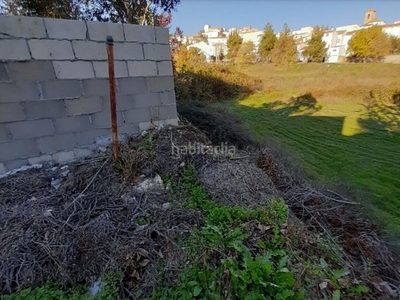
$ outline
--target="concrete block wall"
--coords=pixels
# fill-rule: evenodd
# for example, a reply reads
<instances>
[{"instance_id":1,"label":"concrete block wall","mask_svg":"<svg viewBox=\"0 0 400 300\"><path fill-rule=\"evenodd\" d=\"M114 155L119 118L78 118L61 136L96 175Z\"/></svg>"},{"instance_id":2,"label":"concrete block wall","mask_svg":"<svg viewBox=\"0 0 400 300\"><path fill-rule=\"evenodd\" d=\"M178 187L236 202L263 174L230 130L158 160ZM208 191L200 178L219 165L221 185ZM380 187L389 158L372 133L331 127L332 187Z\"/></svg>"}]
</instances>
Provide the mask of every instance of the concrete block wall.
<instances>
[{"instance_id":1,"label":"concrete block wall","mask_svg":"<svg viewBox=\"0 0 400 300\"><path fill-rule=\"evenodd\" d=\"M0 16L0 174L20 167L49 161L60 163L86 156L96 149L96 140L110 136L111 132L109 89L107 56L105 39L107 35L112 35L115 41L114 48L119 134L134 134L147 129L153 124L177 124L176 104L170 52L167 29L134 25L25 17Z\"/></svg>"}]
</instances>

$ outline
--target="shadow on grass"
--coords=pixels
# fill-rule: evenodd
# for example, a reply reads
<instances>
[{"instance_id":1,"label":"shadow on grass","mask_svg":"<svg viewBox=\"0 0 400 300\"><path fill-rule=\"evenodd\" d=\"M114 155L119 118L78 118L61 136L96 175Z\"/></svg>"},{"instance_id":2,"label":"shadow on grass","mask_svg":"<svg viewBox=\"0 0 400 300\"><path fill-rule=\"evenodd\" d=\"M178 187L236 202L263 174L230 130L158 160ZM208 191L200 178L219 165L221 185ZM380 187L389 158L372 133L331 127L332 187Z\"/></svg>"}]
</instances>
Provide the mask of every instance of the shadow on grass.
<instances>
[{"instance_id":1,"label":"shadow on grass","mask_svg":"<svg viewBox=\"0 0 400 300\"><path fill-rule=\"evenodd\" d=\"M362 130L358 133L350 136L342 135L345 117L312 116L320 109L313 95L307 94L285 102L279 101L268 103L258 108L245 106L239 103L233 104L232 109L255 134L261 141L276 141L296 155L301 160L300 164L307 169L309 175L315 180L331 183L347 183L353 187L358 195L356 200L362 203L368 210L368 214L380 223L385 225L388 232L398 236L400 232L400 163L398 157L400 151L399 108L376 103L367 107L367 113L357 120Z\"/></svg>"}]
</instances>

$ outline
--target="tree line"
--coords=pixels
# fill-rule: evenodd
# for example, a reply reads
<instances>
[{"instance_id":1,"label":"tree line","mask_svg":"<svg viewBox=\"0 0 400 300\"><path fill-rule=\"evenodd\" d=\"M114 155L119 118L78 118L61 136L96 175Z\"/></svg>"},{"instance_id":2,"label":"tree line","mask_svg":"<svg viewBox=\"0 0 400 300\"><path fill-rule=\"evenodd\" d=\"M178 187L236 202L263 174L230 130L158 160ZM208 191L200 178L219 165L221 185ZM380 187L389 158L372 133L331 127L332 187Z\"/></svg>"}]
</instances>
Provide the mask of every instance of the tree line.
<instances>
[{"instance_id":1,"label":"tree line","mask_svg":"<svg viewBox=\"0 0 400 300\"><path fill-rule=\"evenodd\" d=\"M257 52L255 52L255 45L252 41L244 42L239 33L235 31L229 34L227 44L228 52L227 56L230 60L240 64L245 64L254 62L257 60L272 63L275 65L285 67L292 65L298 61L299 57L296 40L288 26L285 24L282 32L277 37L271 24L267 24L264 29ZM354 62L380 61L387 55L391 53L400 53L400 38L388 35L378 26L374 26L358 31L349 40L347 53L348 55L347 60ZM324 62L328 56L328 50L326 42L323 40L325 29L320 26L314 27L310 38L301 52L303 59L308 62Z\"/></svg>"},{"instance_id":2,"label":"tree line","mask_svg":"<svg viewBox=\"0 0 400 300\"><path fill-rule=\"evenodd\" d=\"M45 17L52 18L85 20L94 21L127 23L166 27L171 21L171 13L181 1L179 0L85 0L3 0L0 4L0 14L7 15L15 15Z\"/></svg>"}]
</instances>

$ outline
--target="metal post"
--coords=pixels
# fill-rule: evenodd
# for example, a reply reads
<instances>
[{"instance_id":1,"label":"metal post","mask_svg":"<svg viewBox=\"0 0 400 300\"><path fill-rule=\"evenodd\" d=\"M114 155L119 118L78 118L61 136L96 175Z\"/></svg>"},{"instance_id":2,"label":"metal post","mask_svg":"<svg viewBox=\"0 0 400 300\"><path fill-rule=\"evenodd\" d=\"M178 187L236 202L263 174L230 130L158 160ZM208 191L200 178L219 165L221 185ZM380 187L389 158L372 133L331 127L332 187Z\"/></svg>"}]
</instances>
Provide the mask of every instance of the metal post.
<instances>
[{"instance_id":1,"label":"metal post","mask_svg":"<svg viewBox=\"0 0 400 300\"><path fill-rule=\"evenodd\" d=\"M115 81L114 60L113 49L114 41L112 36L107 36L106 39L108 59L109 82L110 90L111 124L112 122L112 144L114 160L117 161L118 157L118 132L116 106L116 98Z\"/></svg>"}]
</instances>

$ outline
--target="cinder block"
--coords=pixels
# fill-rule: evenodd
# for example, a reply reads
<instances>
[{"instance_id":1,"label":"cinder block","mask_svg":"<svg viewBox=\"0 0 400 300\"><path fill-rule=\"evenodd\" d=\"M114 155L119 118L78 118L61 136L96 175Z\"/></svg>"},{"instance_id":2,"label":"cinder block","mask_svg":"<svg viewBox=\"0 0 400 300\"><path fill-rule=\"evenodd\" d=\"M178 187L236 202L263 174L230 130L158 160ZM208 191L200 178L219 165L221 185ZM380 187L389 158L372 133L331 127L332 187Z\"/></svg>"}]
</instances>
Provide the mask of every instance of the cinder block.
<instances>
[{"instance_id":1,"label":"cinder block","mask_svg":"<svg viewBox=\"0 0 400 300\"><path fill-rule=\"evenodd\" d=\"M38 85L36 82L28 81L20 81L22 82L10 83L0 83L0 102L12 102L31 101L38 100L40 96Z\"/></svg>"},{"instance_id":2,"label":"cinder block","mask_svg":"<svg viewBox=\"0 0 400 300\"><path fill-rule=\"evenodd\" d=\"M8 62L7 67L10 75L13 81L28 80L52 80L56 79L54 69L51 61L38 61L30 60L32 61L18 62Z\"/></svg>"},{"instance_id":3,"label":"cinder block","mask_svg":"<svg viewBox=\"0 0 400 300\"><path fill-rule=\"evenodd\" d=\"M92 125L93 123L93 128L98 129L107 129L111 128L111 116L109 112L99 112L101 113L96 113L92 115L91 114ZM123 112L117 112L117 114L118 126L122 126L124 123L124 119L122 113Z\"/></svg>"},{"instance_id":4,"label":"cinder block","mask_svg":"<svg viewBox=\"0 0 400 300\"><path fill-rule=\"evenodd\" d=\"M128 110L124 112L125 120L127 124L139 124L145 122L150 122L152 118L151 115L151 108L149 107L146 107L142 108L138 108L130 110Z\"/></svg>"},{"instance_id":5,"label":"cinder block","mask_svg":"<svg viewBox=\"0 0 400 300\"><path fill-rule=\"evenodd\" d=\"M25 139L41 137L50 135L54 134L54 129L52 123L50 119L43 119L39 120L25 121L8 124L8 127L14 140L21 139Z\"/></svg>"},{"instance_id":6,"label":"cinder block","mask_svg":"<svg viewBox=\"0 0 400 300\"><path fill-rule=\"evenodd\" d=\"M161 103L158 93L142 93L138 94L134 94L133 96L134 100L134 108L149 107L155 106L159 106Z\"/></svg>"},{"instance_id":7,"label":"cinder block","mask_svg":"<svg viewBox=\"0 0 400 300\"><path fill-rule=\"evenodd\" d=\"M118 133L123 134L127 134L133 136L138 135L140 132L139 124L126 124L118 128Z\"/></svg>"},{"instance_id":8,"label":"cinder block","mask_svg":"<svg viewBox=\"0 0 400 300\"><path fill-rule=\"evenodd\" d=\"M155 27L156 41L159 44L168 44L169 46L169 31L167 28Z\"/></svg>"},{"instance_id":9,"label":"cinder block","mask_svg":"<svg viewBox=\"0 0 400 300\"><path fill-rule=\"evenodd\" d=\"M124 41L124 36L122 24L111 23L101 22L87 22L87 26L90 40L96 41L100 41L104 42L106 41L106 37L107 35L111 35L113 37L114 41Z\"/></svg>"},{"instance_id":10,"label":"cinder block","mask_svg":"<svg viewBox=\"0 0 400 300\"><path fill-rule=\"evenodd\" d=\"M43 19L41 18L28 17L10 16L0 16L0 38L10 37L25 38L46 38L46 32L45 27L43 23Z\"/></svg>"},{"instance_id":11,"label":"cinder block","mask_svg":"<svg viewBox=\"0 0 400 300\"><path fill-rule=\"evenodd\" d=\"M73 151L63 151L56 153L52 155L53 159L56 164L61 164L69 162L75 159L75 156Z\"/></svg>"},{"instance_id":12,"label":"cinder block","mask_svg":"<svg viewBox=\"0 0 400 300\"><path fill-rule=\"evenodd\" d=\"M84 21L71 20L57 19L44 18L44 23L46 27L49 38L56 39L79 40L85 40L87 31L86 24Z\"/></svg>"},{"instance_id":13,"label":"cinder block","mask_svg":"<svg viewBox=\"0 0 400 300\"><path fill-rule=\"evenodd\" d=\"M0 163L0 175L5 174L7 172L5 167L3 163Z\"/></svg>"},{"instance_id":14,"label":"cinder block","mask_svg":"<svg viewBox=\"0 0 400 300\"><path fill-rule=\"evenodd\" d=\"M157 74L161 76L172 76L173 74L173 72L172 61L160 61L162 62L157 62L157 68L158 72Z\"/></svg>"},{"instance_id":15,"label":"cinder block","mask_svg":"<svg viewBox=\"0 0 400 300\"><path fill-rule=\"evenodd\" d=\"M134 108L135 107L134 103L134 99L133 95L123 95L119 94L117 95L116 96L116 101L117 111L123 111ZM106 96L102 97L103 104L103 108L104 112L110 112L110 100L109 96Z\"/></svg>"},{"instance_id":16,"label":"cinder block","mask_svg":"<svg viewBox=\"0 0 400 300\"><path fill-rule=\"evenodd\" d=\"M49 154L64 150L70 150L76 147L77 147L77 142L74 135L72 134L61 134L63 135L58 135L46 137L41 138L37 139L37 146L41 153L44 154Z\"/></svg>"},{"instance_id":17,"label":"cinder block","mask_svg":"<svg viewBox=\"0 0 400 300\"><path fill-rule=\"evenodd\" d=\"M115 43L114 46L114 59L119 60L137 60L144 59L142 45L137 43L130 43L127 42L123 43Z\"/></svg>"},{"instance_id":18,"label":"cinder block","mask_svg":"<svg viewBox=\"0 0 400 300\"><path fill-rule=\"evenodd\" d=\"M0 104L0 123L5 123L18 121L25 120L26 116L24 112L23 107L20 103L10 103L6 104Z\"/></svg>"},{"instance_id":19,"label":"cinder block","mask_svg":"<svg viewBox=\"0 0 400 300\"><path fill-rule=\"evenodd\" d=\"M18 169L24 166L28 166L29 164L29 163L27 159L17 159L19 160L8 161L10 162L5 162L5 165L8 171L9 171L13 170Z\"/></svg>"},{"instance_id":20,"label":"cinder block","mask_svg":"<svg viewBox=\"0 0 400 300\"><path fill-rule=\"evenodd\" d=\"M6 127L6 125L2 124L0 126L0 143L5 142L11 140L11 138L8 131Z\"/></svg>"},{"instance_id":21,"label":"cinder block","mask_svg":"<svg viewBox=\"0 0 400 300\"><path fill-rule=\"evenodd\" d=\"M5 63L0 63L0 83L2 82L6 82L10 81L10 78L8 73L6 67Z\"/></svg>"},{"instance_id":22,"label":"cinder block","mask_svg":"<svg viewBox=\"0 0 400 300\"><path fill-rule=\"evenodd\" d=\"M15 39L0 39L0 60L30 60L31 56L29 52L28 45L26 41L21 39L13 40Z\"/></svg>"},{"instance_id":23,"label":"cinder block","mask_svg":"<svg viewBox=\"0 0 400 300\"><path fill-rule=\"evenodd\" d=\"M37 101L24 102L23 107L24 105L26 115L28 120L37 119L48 118L52 118L65 117L66 115L65 106L63 100L41 100Z\"/></svg>"},{"instance_id":24,"label":"cinder block","mask_svg":"<svg viewBox=\"0 0 400 300\"><path fill-rule=\"evenodd\" d=\"M98 78L109 78L108 68L108 64L107 61L93 61L93 65L95 72L95 76ZM125 61L114 61L114 67L115 77L118 78L129 77L127 67L127 65Z\"/></svg>"},{"instance_id":25,"label":"cinder block","mask_svg":"<svg viewBox=\"0 0 400 300\"><path fill-rule=\"evenodd\" d=\"M103 107L102 106L102 99L98 96L94 96L94 97L69 100L65 100L66 110L69 115L81 115L94 113L102 111Z\"/></svg>"},{"instance_id":26,"label":"cinder block","mask_svg":"<svg viewBox=\"0 0 400 300\"><path fill-rule=\"evenodd\" d=\"M78 149L74 149L73 151L76 158L84 158L92 155L93 153L90 149L86 149L76 148Z\"/></svg>"},{"instance_id":27,"label":"cinder block","mask_svg":"<svg viewBox=\"0 0 400 300\"><path fill-rule=\"evenodd\" d=\"M148 90L151 92L158 92L173 91L174 89L174 81L172 76L160 76L156 77L149 77L147 78Z\"/></svg>"},{"instance_id":28,"label":"cinder block","mask_svg":"<svg viewBox=\"0 0 400 300\"><path fill-rule=\"evenodd\" d=\"M128 24L124 24L125 39L129 42L151 43L156 43L155 36L155 32L154 27L136 25Z\"/></svg>"},{"instance_id":29,"label":"cinder block","mask_svg":"<svg viewBox=\"0 0 400 300\"><path fill-rule=\"evenodd\" d=\"M48 162L52 162L53 160L52 156L50 155L41 155L43 156L29 158L28 161L30 165L40 164L43 163Z\"/></svg>"},{"instance_id":30,"label":"cinder block","mask_svg":"<svg viewBox=\"0 0 400 300\"><path fill-rule=\"evenodd\" d=\"M170 46L166 44L165 45L159 44L144 44L143 46L145 55L145 59L152 60L160 61L163 60L171 60Z\"/></svg>"},{"instance_id":31,"label":"cinder block","mask_svg":"<svg viewBox=\"0 0 400 300\"><path fill-rule=\"evenodd\" d=\"M177 110L175 105L173 106L160 106L159 109L159 119L161 120L172 119L176 119L177 117Z\"/></svg>"},{"instance_id":32,"label":"cinder block","mask_svg":"<svg viewBox=\"0 0 400 300\"><path fill-rule=\"evenodd\" d=\"M94 78L94 72L93 67L91 62L85 61L53 61L54 70L58 79L79 79Z\"/></svg>"},{"instance_id":33,"label":"cinder block","mask_svg":"<svg viewBox=\"0 0 400 300\"><path fill-rule=\"evenodd\" d=\"M122 78L118 79L118 83L119 93L122 94L131 94L147 92L148 89L147 86L146 78L143 78L138 77L134 78Z\"/></svg>"},{"instance_id":34,"label":"cinder block","mask_svg":"<svg viewBox=\"0 0 400 300\"><path fill-rule=\"evenodd\" d=\"M128 65L129 75L133 77L138 77L155 76L157 75L157 71L156 62L152 61L128 61Z\"/></svg>"},{"instance_id":35,"label":"cinder block","mask_svg":"<svg viewBox=\"0 0 400 300\"><path fill-rule=\"evenodd\" d=\"M80 80L56 80L54 81L45 81L41 82L41 86L44 99L55 99L74 98L83 97L83 89ZM0 87L1 89L1 84Z\"/></svg>"},{"instance_id":36,"label":"cinder block","mask_svg":"<svg viewBox=\"0 0 400 300\"><path fill-rule=\"evenodd\" d=\"M97 130L93 130L76 133L75 136L77 142L79 146L82 146L94 144L96 138L110 135L111 131L110 130L102 129L95 129Z\"/></svg>"},{"instance_id":37,"label":"cinder block","mask_svg":"<svg viewBox=\"0 0 400 300\"><path fill-rule=\"evenodd\" d=\"M0 143L0 156L2 161L11 161L31 157L37 156L40 154L38 149L34 140L21 140L17 141L13 141L8 143Z\"/></svg>"},{"instance_id":38,"label":"cinder block","mask_svg":"<svg viewBox=\"0 0 400 300\"><path fill-rule=\"evenodd\" d=\"M106 44L104 42L82 41L72 41L72 43L76 58L80 59L91 60L106 60L107 58Z\"/></svg>"},{"instance_id":39,"label":"cinder block","mask_svg":"<svg viewBox=\"0 0 400 300\"><path fill-rule=\"evenodd\" d=\"M74 59L74 54L72 48L71 41L45 40L41 40L33 39L28 41L29 47L31 51L33 59L46 60L57 60L70 59Z\"/></svg>"},{"instance_id":40,"label":"cinder block","mask_svg":"<svg viewBox=\"0 0 400 300\"><path fill-rule=\"evenodd\" d=\"M82 81L83 85L84 93L86 97L99 96L105 96L110 94L109 89L109 81L106 79L88 79Z\"/></svg>"},{"instance_id":41,"label":"cinder block","mask_svg":"<svg viewBox=\"0 0 400 300\"><path fill-rule=\"evenodd\" d=\"M171 91L170 91L159 93L161 101L161 105L165 106L173 104L176 104L176 98L175 91L173 90Z\"/></svg>"},{"instance_id":42,"label":"cinder block","mask_svg":"<svg viewBox=\"0 0 400 300\"><path fill-rule=\"evenodd\" d=\"M77 132L90 130L92 128L91 125L90 119L88 115L84 115L80 116L76 116L70 117L58 118L54 120L54 125L56 133L73 133Z\"/></svg>"},{"instance_id":43,"label":"cinder block","mask_svg":"<svg viewBox=\"0 0 400 300\"><path fill-rule=\"evenodd\" d=\"M144 123L140 123L139 126L140 131L143 131L148 130L153 127L154 124L151 122L142 122Z\"/></svg>"},{"instance_id":44,"label":"cinder block","mask_svg":"<svg viewBox=\"0 0 400 300\"><path fill-rule=\"evenodd\" d=\"M169 119L165 120L165 122L167 125L178 126L178 119L176 118L174 119Z\"/></svg>"}]
</instances>

